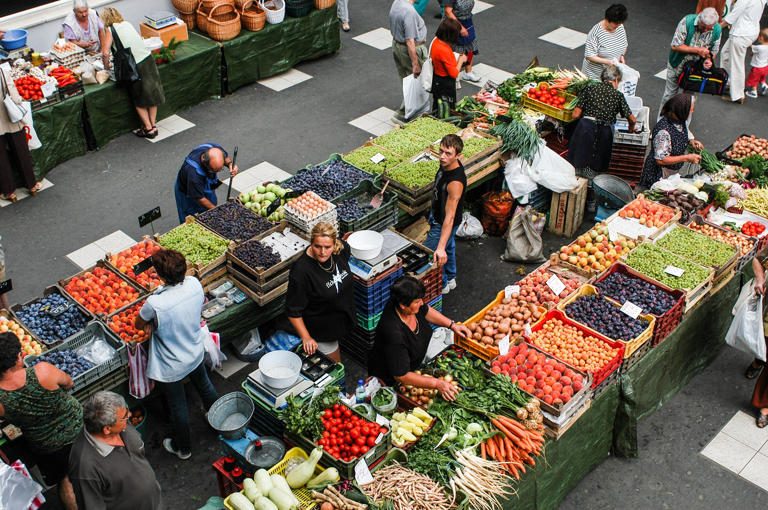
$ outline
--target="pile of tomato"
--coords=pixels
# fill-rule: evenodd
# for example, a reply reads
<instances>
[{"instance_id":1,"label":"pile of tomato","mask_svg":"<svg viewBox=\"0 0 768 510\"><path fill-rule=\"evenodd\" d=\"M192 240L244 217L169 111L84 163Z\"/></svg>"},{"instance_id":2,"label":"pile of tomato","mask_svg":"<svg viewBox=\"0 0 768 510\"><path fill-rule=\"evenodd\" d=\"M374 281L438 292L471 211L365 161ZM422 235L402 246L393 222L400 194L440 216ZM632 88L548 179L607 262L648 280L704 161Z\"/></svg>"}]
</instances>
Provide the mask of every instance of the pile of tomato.
<instances>
[{"instance_id":1,"label":"pile of tomato","mask_svg":"<svg viewBox=\"0 0 768 510\"><path fill-rule=\"evenodd\" d=\"M741 228L741 232L746 235L752 237L757 237L765 231L766 227L762 223L750 221L748 221L743 224Z\"/></svg>"},{"instance_id":2,"label":"pile of tomato","mask_svg":"<svg viewBox=\"0 0 768 510\"><path fill-rule=\"evenodd\" d=\"M336 404L330 408L325 410L321 418L324 430L317 444L332 456L345 462L350 462L365 454L376 445L378 436L387 434L388 430L376 423L366 420L342 404Z\"/></svg>"},{"instance_id":3,"label":"pile of tomato","mask_svg":"<svg viewBox=\"0 0 768 510\"><path fill-rule=\"evenodd\" d=\"M26 100L41 100L44 96L42 90L43 82L29 74L28 76L24 76L15 80L14 83L21 97Z\"/></svg>"},{"instance_id":4,"label":"pile of tomato","mask_svg":"<svg viewBox=\"0 0 768 510\"><path fill-rule=\"evenodd\" d=\"M566 99L560 95L560 89L552 88L545 82L541 82L538 87L532 88L528 91L528 96L532 99L539 101L559 109L563 109Z\"/></svg>"}]
</instances>

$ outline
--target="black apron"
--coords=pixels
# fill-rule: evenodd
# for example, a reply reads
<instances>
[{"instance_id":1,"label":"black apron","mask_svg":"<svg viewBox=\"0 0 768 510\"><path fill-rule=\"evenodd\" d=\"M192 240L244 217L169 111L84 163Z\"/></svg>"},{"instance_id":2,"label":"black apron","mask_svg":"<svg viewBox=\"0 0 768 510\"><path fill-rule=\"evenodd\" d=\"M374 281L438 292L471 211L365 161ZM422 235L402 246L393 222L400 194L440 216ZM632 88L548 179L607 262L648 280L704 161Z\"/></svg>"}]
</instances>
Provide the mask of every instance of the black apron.
<instances>
[{"instance_id":1,"label":"black apron","mask_svg":"<svg viewBox=\"0 0 768 510\"><path fill-rule=\"evenodd\" d=\"M608 169L611 157L613 141L613 131L611 126L607 123L587 118L582 118L578 122L570 138L568 150L568 161L577 169L583 169L588 168L596 172L604 172Z\"/></svg>"}]
</instances>

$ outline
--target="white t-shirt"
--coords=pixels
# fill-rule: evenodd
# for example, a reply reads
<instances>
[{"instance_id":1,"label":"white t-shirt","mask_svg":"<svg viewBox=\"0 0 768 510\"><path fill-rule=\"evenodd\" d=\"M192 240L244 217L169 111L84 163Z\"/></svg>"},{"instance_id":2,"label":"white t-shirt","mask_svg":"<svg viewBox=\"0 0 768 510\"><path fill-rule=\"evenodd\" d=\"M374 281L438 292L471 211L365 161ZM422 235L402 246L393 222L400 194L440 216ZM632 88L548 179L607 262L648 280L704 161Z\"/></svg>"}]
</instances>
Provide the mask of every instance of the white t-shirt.
<instances>
[{"instance_id":1,"label":"white t-shirt","mask_svg":"<svg viewBox=\"0 0 768 510\"><path fill-rule=\"evenodd\" d=\"M123 46L130 49L136 63L142 62L145 59L150 56L150 52L146 47L142 38L133 26L129 22L125 22L115 23L113 26Z\"/></svg>"},{"instance_id":2,"label":"white t-shirt","mask_svg":"<svg viewBox=\"0 0 768 510\"><path fill-rule=\"evenodd\" d=\"M738 0L724 19L727 23L731 25L730 36L734 36L747 37L754 40L758 36L760 29L760 21L766 4L766 0Z\"/></svg>"},{"instance_id":3,"label":"white t-shirt","mask_svg":"<svg viewBox=\"0 0 768 510\"><path fill-rule=\"evenodd\" d=\"M768 44L756 44L751 47L752 51L752 58L750 63L751 67L756 68L760 68L768 66Z\"/></svg>"},{"instance_id":4,"label":"white t-shirt","mask_svg":"<svg viewBox=\"0 0 768 510\"><path fill-rule=\"evenodd\" d=\"M595 56L611 60L617 59L626 53L628 45L625 29L623 24L618 27L615 31L609 32L603 28L602 21L593 26L586 39L582 70L587 76L593 79L600 80L601 75L604 66L587 60L587 57L593 57Z\"/></svg>"}]
</instances>

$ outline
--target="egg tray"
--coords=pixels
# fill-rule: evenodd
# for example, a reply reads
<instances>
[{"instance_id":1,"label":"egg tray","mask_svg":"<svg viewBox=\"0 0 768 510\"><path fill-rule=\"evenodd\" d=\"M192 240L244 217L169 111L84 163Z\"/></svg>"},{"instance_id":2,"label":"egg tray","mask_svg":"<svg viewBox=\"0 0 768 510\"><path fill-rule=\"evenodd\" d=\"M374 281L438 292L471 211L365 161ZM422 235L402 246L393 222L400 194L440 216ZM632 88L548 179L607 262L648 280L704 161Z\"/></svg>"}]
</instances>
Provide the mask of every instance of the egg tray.
<instances>
[{"instance_id":1,"label":"egg tray","mask_svg":"<svg viewBox=\"0 0 768 510\"><path fill-rule=\"evenodd\" d=\"M26 325L17 314L21 309L36 303L41 298L35 298L22 304L16 304L11 306L10 311L13 316L8 318L16 321L22 326L24 330L28 331L31 337L38 342L45 348L47 346L49 347L57 344L65 339L61 339L52 341L47 341L41 338L29 328ZM45 288L43 293L43 297L56 293L60 294L66 300L76 307L80 314L84 316L86 320L86 324L95 319L94 315L73 299L57 286L53 285Z\"/></svg>"}]
</instances>

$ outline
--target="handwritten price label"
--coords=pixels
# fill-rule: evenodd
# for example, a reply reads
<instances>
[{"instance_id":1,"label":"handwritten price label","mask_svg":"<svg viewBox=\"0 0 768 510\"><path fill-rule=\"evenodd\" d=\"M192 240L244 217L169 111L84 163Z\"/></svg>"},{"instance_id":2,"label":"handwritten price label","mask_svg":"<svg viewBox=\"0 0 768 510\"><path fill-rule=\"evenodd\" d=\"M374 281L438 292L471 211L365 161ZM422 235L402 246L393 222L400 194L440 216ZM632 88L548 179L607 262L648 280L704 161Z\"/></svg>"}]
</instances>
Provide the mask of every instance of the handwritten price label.
<instances>
[{"instance_id":1,"label":"handwritten price label","mask_svg":"<svg viewBox=\"0 0 768 510\"><path fill-rule=\"evenodd\" d=\"M621 308L620 311L624 313L630 317L636 319L642 311L642 309L630 301L626 301Z\"/></svg>"},{"instance_id":2,"label":"handwritten price label","mask_svg":"<svg viewBox=\"0 0 768 510\"><path fill-rule=\"evenodd\" d=\"M678 277L682 276L684 274L685 270L682 269L671 265L670 265L665 268L664 272L673 276Z\"/></svg>"}]
</instances>

